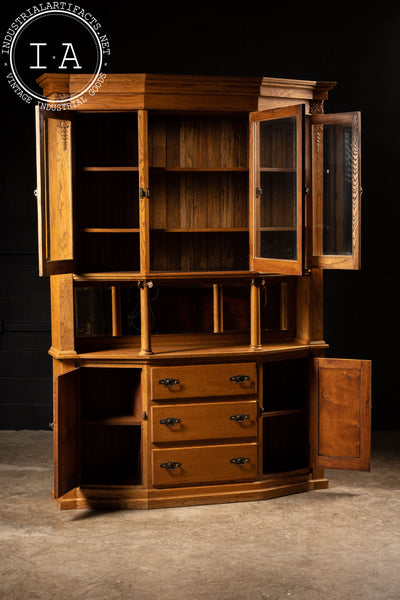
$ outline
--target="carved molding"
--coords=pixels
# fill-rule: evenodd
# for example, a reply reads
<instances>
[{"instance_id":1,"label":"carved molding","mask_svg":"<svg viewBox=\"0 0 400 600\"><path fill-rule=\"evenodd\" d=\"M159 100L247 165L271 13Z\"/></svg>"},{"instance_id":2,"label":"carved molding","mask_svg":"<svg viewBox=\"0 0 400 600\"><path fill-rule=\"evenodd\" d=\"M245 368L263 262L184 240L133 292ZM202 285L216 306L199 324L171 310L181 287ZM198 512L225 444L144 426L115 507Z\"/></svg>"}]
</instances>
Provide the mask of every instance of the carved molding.
<instances>
[{"instance_id":1,"label":"carved molding","mask_svg":"<svg viewBox=\"0 0 400 600\"><path fill-rule=\"evenodd\" d=\"M321 144L321 138L323 130L323 125L321 124L314 124L312 128L313 129L314 143L315 152L319 155Z\"/></svg>"},{"instance_id":2,"label":"carved molding","mask_svg":"<svg viewBox=\"0 0 400 600\"><path fill-rule=\"evenodd\" d=\"M63 151L67 150L68 143L69 137L70 126L70 122L66 120L58 120L57 123L58 132L59 132L61 139Z\"/></svg>"},{"instance_id":3,"label":"carved molding","mask_svg":"<svg viewBox=\"0 0 400 600\"><path fill-rule=\"evenodd\" d=\"M318 114L322 114L323 112L323 100L315 100L315 99L310 101L310 114L313 115Z\"/></svg>"}]
</instances>

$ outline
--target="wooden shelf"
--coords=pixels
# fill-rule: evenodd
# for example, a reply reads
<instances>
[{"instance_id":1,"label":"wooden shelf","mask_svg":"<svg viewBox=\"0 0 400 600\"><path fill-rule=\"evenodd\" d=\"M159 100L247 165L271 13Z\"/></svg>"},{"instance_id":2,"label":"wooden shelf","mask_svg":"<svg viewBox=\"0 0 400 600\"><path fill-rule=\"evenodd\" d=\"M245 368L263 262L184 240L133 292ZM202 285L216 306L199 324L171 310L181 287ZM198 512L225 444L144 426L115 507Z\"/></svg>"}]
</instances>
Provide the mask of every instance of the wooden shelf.
<instances>
[{"instance_id":1,"label":"wooden shelf","mask_svg":"<svg viewBox=\"0 0 400 600\"><path fill-rule=\"evenodd\" d=\"M78 343L78 354L76 361L92 365L107 362L130 364L143 363L149 358L166 361L176 358L185 359L207 360L237 357L243 358L258 357L272 354L276 357L287 358L295 357L299 358L307 356L316 349L329 347L323 342L313 345L305 344L292 339L276 341L266 336L262 339L262 347L256 350L250 349L250 332L238 332L215 334L210 332L197 334L153 334L151 338L153 354L146 358L140 354L140 336L129 336L101 338L81 338ZM53 357L57 358L57 352L54 348L50 353ZM283 414L282 411L276 411L276 415ZM270 412L265 414L274 415Z\"/></svg>"},{"instance_id":2,"label":"wooden shelf","mask_svg":"<svg viewBox=\"0 0 400 600\"><path fill-rule=\"evenodd\" d=\"M130 415L125 416L118 416L101 419L89 420L84 420L83 423L84 425L97 426L116 426L114 425L123 426L140 426L141 422L138 418Z\"/></svg>"},{"instance_id":3,"label":"wooden shelf","mask_svg":"<svg viewBox=\"0 0 400 600\"><path fill-rule=\"evenodd\" d=\"M279 410L271 411L267 411L263 414L263 418L268 418L282 416L291 415L305 412L305 408L303 407L301 408L291 409Z\"/></svg>"},{"instance_id":4,"label":"wooden shelf","mask_svg":"<svg viewBox=\"0 0 400 600\"><path fill-rule=\"evenodd\" d=\"M205 227L203 228L153 228L149 231L157 232L170 233L219 233L242 232L247 232L250 230L245 227Z\"/></svg>"},{"instance_id":5,"label":"wooden shelf","mask_svg":"<svg viewBox=\"0 0 400 600\"><path fill-rule=\"evenodd\" d=\"M298 229L294 226L279 226L275 227L262 227L258 228L258 231L268 231L272 232L287 231L295 231Z\"/></svg>"},{"instance_id":6,"label":"wooden shelf","mask_svg":"<svg viewBox=\"0 0 400 600\"><path fill-rule=\"evenodd\" d=\"M259 167L259 171L261 172L282 173L294 173L298 172L296 168L288 167Z\"/></svg>"},{"instance_id":7,"label":"wooden shelf","mask_svg":"<svg viewBox=\"0 0 400 600\"><path fill-rule=\"evenodd\" d=\"M80 232L85 233L140 233L140 228L84 228L80 230Z\"/></svg>"},{"instance_id":8,"label":"wooden shelf","mask_svg":"<svg viewBox=\"0 0 400 600\"><path fill-rule=\"evenodd\" d=\"M209 173L207 172L215 173L222 172L220 173L236 172L240 172L249 173L249 167L150 167L150 172L157 172L190 173Z\"/></svg>"},{"instance_id":9,"label":"wooden shelf","mask_svg":"<svg viewBox=\"0 0 400 600\"><path fill-rule=\"evenodd\" d=\"M138 166L108 166L110 167L104 166L89 166L81 168L85 172L138 172L139 168Z\"/></svg>"}]
</instances>

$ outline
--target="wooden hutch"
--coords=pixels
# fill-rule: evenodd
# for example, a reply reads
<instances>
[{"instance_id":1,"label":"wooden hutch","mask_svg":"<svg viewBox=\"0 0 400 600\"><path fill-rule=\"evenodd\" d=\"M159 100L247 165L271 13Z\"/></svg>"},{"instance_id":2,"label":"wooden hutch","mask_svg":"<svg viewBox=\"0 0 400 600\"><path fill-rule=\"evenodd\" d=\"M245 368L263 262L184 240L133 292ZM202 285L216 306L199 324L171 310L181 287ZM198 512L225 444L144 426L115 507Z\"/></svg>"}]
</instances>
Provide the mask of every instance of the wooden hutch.
<instances>
[{"instance_id":1,"label":"wooden hutch","mask_svg":"<svg viewBox=\"0 0 400 600\"><path fill-rule=\"evenodd\" d=\"M108 74L100 90L74 110L42 110L37 107L37 148L40 275L50 275L54 388L54 499L60 508L114 507L139 509L263 499L328 487L323 468L369 470L370 440L370 361L324 358L323 313L323 269L359 269L360 263L360 113L323 114L323 103L334 83L258 77L215 77L178 75ZM72 95L81 81L78 75L45 75L38 79L49 102Z\"/></svg>"}]
</instances>

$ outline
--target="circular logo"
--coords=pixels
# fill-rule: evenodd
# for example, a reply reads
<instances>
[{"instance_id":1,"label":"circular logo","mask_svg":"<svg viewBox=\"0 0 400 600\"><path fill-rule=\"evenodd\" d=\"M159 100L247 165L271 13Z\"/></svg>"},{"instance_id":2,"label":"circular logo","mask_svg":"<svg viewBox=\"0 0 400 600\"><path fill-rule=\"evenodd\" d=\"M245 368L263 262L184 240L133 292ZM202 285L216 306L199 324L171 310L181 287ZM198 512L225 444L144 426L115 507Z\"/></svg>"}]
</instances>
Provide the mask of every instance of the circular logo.
<instances>
[{"instance_id":1,"label":"circular logo","mask_svg":"<svg viewBox=\"0 0 400 600\"><path fill-rule=\"evenodd\" d=\"M3 38L2 49L3 64L7 71L6 77L11 88L22 100L29 103L34 99L40 103L47 102L40 85L40 78L45 74L74 75L73 84L69 89L69 93L50 101L59 108L71 108L85 101L85 94L95 95L106 77L104 71L111 53L109 41L98 20L92 14L79 6L64 2L48 2L27 10L19 15L8 28Z\"/></svg>"}]
</instances>

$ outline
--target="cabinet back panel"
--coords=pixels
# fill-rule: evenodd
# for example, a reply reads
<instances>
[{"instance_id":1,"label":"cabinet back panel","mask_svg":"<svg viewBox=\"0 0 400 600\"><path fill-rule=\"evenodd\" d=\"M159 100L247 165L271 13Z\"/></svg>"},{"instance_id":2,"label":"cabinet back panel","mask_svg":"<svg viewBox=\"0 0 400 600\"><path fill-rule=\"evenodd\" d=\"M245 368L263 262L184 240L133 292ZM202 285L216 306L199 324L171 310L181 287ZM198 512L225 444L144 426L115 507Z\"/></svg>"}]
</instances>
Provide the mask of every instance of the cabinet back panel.
<instances>
[{"instance_id":1,"label":"cabinet back panel","mask_svg":"<svg viewBox=\"0 0 400 600\"><path fill-rule=\"evenodd\" d=\"M178 272L183 271L222 271L249 270L249 247L248 234L241 232L207 233L203 232L189 233L166 233L153 231L151 235L151 270L156 271Z\"/></svg>"},{"instance_id":2,"label":"cabinet back panel","mask_svg":"<svg viewBox=\"0 0 400 600\"><path fill-rule=\"evenodd\" d=\"M264 417L263 422L263 473L268 474L266 473L289 471L308 467L308 435L307 414L304 410L303 412L272 417Z\"/></svg>"},{"instance_id":3,"label":"cabinet back panel","mask_svg":"<svg viewBox=\"0 0 400 600\"><path fill-rule=\"evenodd\" d=\"M78 229L89 228L139 228L139 185L137 172L82 172L79 176L77 205Z\"/></svg>"},{"instance_id":4,"label":"cabinet back panel","mask_svg":"<svg viewBox=\"0 0 400 600\"><path fill-rule=\"evenodd\" d=\"M115 417L128 416L139 416L141 408L140 405L140 383L141 369L123 369L89 368L82 370L81 404L82 410L82 420L97 421Z\"/></svg>"},{"instance_id":5,"label":"cabinet back panel","mask_svg":"<svg viewBox=\"0 0 400 600\"><path fill-rule=\"evenodd\" d=\"M248 168L248 116L227 116L193 115L178 116L172 115L155 115L149 114L149 156L150 166L156 167L181 168L196 168L239 167Z\"/></svg>"},{"instance_id":6,"label":"cabinet back panel","mask_svg":"<svg viewBox=\"0 0 400 600\"><path fill-rule=\"evenodd\" d=\"M100 272L133 271L135 272L140 270L140 256L139 233L81 233L78 237L78 254L79 260L78 271L83 273L88 272Z\"/></svg>"},{"instance_id":7,"label":"cabinet back panel","mask_svg":"<svg viewBox=\"0 0 400 600\"><path fill-rule=\"evenodd\" d=\"M309 359L294 359L292 360L278 361L268 362L263 365L263 404L265 412L280 410L289 410L307 407L307 400Z\"/></svg>"},{"instance_id":8,"label":"cabinet back panel","mask_svg":"<svg viewBox=\"0 0 400 600\"><path fill-rule=\"evenodd\" d=\"M113 484L117 485L130 484L135 485L141 482L140 454L141 436L140 427L124 427L89 425L84 425L82 433L81 464L81 484Z\"/></svg>"},{"instance_id":9,"label":"cabinet back panel","mask_svg":"<svg viewBox=\"0 0 400 600\"><path fill-rule=\"evenodd\" d=\"M152 332L156 334L161 333L189 333L212 332L213 328L213 296L212 288L171 288L162 286L151 290L150 297L151 321Z\"/></svg>"},{"instance_id":10,"label":"cabinet back panel","mask_svg":"<svg viewBox=\"0 0 400 600\"><path fill-rule=\"evenodd\" d=\"M224 172L216 173L205 172L197 173L168 173L152 172L150 176L151 202L150 211L150 229L187 228L191 229L202 228L248 228L248 174L244 172L228 173Z\"/></svg>"},{"instance_id":11,"label":"cabinet back panel","mask_svg":"<svg viewBox=\"0 0 400 600\"><path fill-rule=\"evenodd\" d=\"M114 113L78 114L76 121L76 151L78 167L103 166L138 166L138 136L137 113Z\"/></svg>"}]
</instances>

